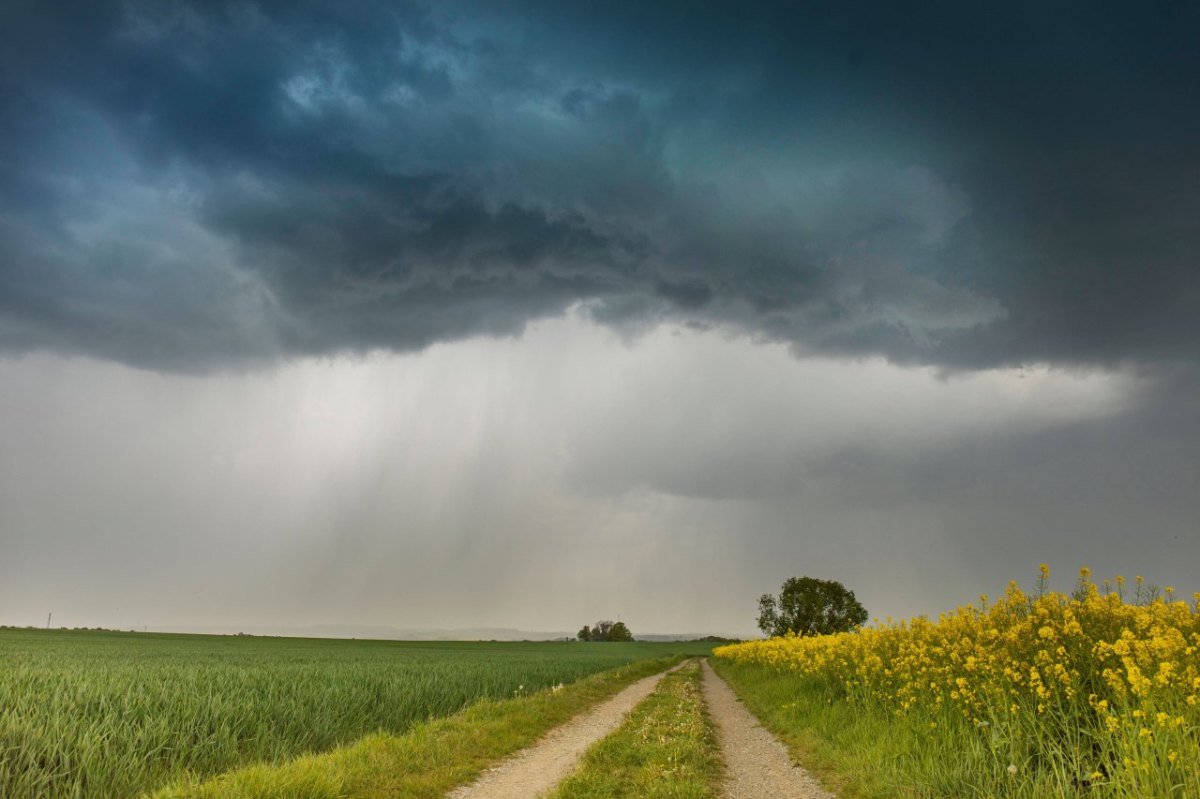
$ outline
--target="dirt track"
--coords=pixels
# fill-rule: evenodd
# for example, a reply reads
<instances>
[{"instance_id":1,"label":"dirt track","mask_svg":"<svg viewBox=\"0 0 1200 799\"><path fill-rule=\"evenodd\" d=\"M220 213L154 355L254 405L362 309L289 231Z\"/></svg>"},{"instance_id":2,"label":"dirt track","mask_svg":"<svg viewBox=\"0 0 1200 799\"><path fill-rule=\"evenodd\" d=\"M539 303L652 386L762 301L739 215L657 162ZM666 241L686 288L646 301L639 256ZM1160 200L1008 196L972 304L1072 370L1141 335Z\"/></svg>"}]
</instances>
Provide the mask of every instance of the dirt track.
<instances>
[{"instance_id":1,"label":"dirt track","mask_svg":"<svg viewBox=\"0 0 1200 799\"><path fill-rule=\"evenodd\" d=\"M727 684L704 661L703 668L705 701L717 728L718 738L727 767L726 778L721 795L726 799L835 799L816 780L803 769L793 764L785 747L768 731L764 728L736 697Z\"/></svg>"},{"instance_id":2,"label":"dirt track","mask_svg":"<svg viewBox=\"0 0 1200 799\"><path fill-rule=\"evenodd\" d=\"M649 695L667 671L643 679L626 688L615 696L553 730L533 745L484 773L472 784L458 788L447 795L447 799L534 799L553 788L573 771L582 755L590 746L616 729L632 709Z\"/></svg>"},{"instance_id":3,"label":"dirt track","mask_svg":"<svg viewBox=\"0 0 1200 799\"><path fill-rule=\"evenodd\" d=\"M629 712L652 692L666 672L640 680L598 706L553 730L533 745L485 772L472 784L458 788L447 795L446 799L534 799L548 792L573 772L586 750L618 727ZM727 768L720 795L724 799L835 799L807 772L793 764L784 746L756 720L706 662L702 662L704 698L717 730L718 739Z\"/></svg>"}]
</instances>

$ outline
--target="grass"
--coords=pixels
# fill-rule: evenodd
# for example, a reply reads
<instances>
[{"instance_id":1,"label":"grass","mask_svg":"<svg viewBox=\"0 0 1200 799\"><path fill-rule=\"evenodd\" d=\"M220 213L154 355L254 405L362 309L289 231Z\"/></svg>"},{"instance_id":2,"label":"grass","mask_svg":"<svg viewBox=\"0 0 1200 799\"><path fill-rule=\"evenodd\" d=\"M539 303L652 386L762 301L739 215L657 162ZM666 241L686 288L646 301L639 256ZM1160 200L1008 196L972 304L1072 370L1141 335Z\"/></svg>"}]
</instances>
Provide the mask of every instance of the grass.
<instances>
[{"instance_id":1,"label":"grass","mask_svg":"<svg viewBox=\"0 0 1200 799\"><path fill-rule=\"evenodd\" d=\"M941 754L923 738L896 734L888 717L867 713L845 704L831 704L824 693L798 675L755 665L735 663L712 657L710 663L761 723L784 742L795 760L816 776L826 788L842 799L925 799L936 796L973 797L977 792L940 793L927 777L917 778L926 782L924 787L910 783L908 773L928 771ZM952 754L940 764L945 779L944 768L956 768L960 759Z\"/></svg>"},{"instance_id":2,"label":"grass","mask_svg":"<svg viewBox=\"0 0 1200 799\"><path fill-rule=\"evenodd\" d=\"M703 704L699 663L695 661L664 677L654 692L633 711L621 727L589 750L579 771L562 783L551 799L615 799L619 797L643 797L647 799L707 799L716 795L716 786L721 770L714 730Z\"/></svg>"},{"instance_id":3,"label":"grass","mask_svg":"<svg viewBox=\"0 0 1200 799\"><path fill-rule=\"evenodd\" d=\"M441 798L451 788L469 782L492 763L535 742L541 735L634 682L678 662L679 656L663 660L645 661L583 679L569 686L499 701L484 700L451 717L419 724L403 735L373 735L329 753L303 757L275 766L254 766L234 771L204 782L190 781L155 792L152 799L413 799Z\"/></svg>"},{"instance_id":4,"label":"grass","mask_svg":"<svg viewBox=\"0 0 1200 799\"><path fill-rule=\"evenodd\" d=\"M997 799L1017 796L1044 799L1108 797L1112 794L1099 788L1080 791L1060 784L1048 775L1029 774L1027 770L1015 777L993 775L992 752L971 737L953 729L952 719L942 719L938 726L951 725L951 731L929 727L930 721L910 725L883 711L830 700L824 686L804 676L747 664L738 664L714 658L711 663L761 723L785 743L793 757L841 799Z\"/></svg>"},{"instance_id":5,"label":"grass","mask_svg":"<svg viewBox=\"0 0 1200 799\"><path fill-rule=\"evenodd\" d=\"M281 763L302 754L327 751L374 733L397 736L432 718L445 717L479 701L525 695L638 661L697 649L697 644L472 643L359 641L0 629L0 796L13 799L83 799L131 796L186 777L203 777L256 763ZM300 796L308 789L299 787L284 794Z\"/></svg>"}]
</instances>

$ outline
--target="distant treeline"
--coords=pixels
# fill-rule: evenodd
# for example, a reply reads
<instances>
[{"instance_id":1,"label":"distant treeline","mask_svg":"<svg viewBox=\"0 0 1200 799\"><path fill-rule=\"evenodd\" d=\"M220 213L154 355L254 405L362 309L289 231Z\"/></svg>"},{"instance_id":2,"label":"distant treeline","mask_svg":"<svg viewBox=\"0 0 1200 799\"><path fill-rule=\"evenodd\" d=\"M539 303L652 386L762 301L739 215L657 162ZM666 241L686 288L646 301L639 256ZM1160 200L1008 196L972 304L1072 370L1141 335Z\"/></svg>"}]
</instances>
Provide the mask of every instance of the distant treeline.
<instances>
[{"instance_id":1,"label":"distant treeline","mask_svg":"<svg viewBox=\"0 0 1200 799\"><path fill-rule=\"evenodd\" d=\"M633 641L633 635L627 626L622 622L605 621L597 621L592 627L586 625L579 631L578 636L580 641L624 642Z\"/></svg>"}]
</instances>

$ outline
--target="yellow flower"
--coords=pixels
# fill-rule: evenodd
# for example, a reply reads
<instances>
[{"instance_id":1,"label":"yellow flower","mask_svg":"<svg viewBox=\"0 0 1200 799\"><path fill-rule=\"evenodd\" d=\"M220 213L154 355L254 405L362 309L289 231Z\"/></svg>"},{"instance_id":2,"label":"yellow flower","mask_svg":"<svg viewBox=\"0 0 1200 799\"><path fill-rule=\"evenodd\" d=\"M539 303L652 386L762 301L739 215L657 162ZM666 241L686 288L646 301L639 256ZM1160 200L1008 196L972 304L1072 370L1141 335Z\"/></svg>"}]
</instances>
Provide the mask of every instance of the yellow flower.
<instances>
[{"instance_id":1,"label":"yellow flower","mask_svg":"<svg viewBox=\"0 0 1200 799\"><path fill-rule=\"evenodd\" d=\"M713 651L716 658L792 672L820 691L821 704L843 704L882 711L903 724L909 717L924 736L963 735L962 723L971 736L1015 732L1035 740L1052 740L1061 724L1070 724L1086 735L1103 736L1115 764L1129 762L1125 769L1147 774L1153 763L1165 767L1150 751L1188 752L1200 742L1200 602L1149 601L1140 577L1138 596L1127 602L1121 592L1102 594L1094 588L1071 596L1050 591L1040 582L1037 596L1026 595L1014 581L995 602L981 596L980 607L965 605L934 619L891 620L849 633L812 637L792 636L720 647ZM1041 581L1049 578L1049 567L1042 564ZM1091 580L1091 571L1080 569L1081 580ZM1126 581L1119 576L1114 581L1120 590Z\"/></svg>"}]
</instances>

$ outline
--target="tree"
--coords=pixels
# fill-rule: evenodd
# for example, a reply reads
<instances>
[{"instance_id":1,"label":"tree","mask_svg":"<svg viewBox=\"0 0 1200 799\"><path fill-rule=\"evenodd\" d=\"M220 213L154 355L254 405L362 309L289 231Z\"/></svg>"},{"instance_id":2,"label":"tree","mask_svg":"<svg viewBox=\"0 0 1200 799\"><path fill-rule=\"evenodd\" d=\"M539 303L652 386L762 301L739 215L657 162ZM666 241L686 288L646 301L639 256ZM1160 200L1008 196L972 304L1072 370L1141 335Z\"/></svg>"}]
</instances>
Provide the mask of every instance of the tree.
<instances>
[{"instance_id":1,"label":"tree","mask_svg":"<svg viewBox=\"0 0 1200 799\"><path fill-rule=\"evenodd\" d=\"M609 641L633 641L633 636L628 627L622 622L614 622L602 619L589 628L586 624L578 633L579 640L596 642Z\"/></svg>"},{"instance_id":2,"label":"tree","mask_svg":"<svg viewBox=\"0 0 1200 799\"><path fill-rule=\"evenodd\" d=\"M633 637L628 627L622 622L618 621L613 625L609 631L609 636L608 640L616 642L625 642L632 641Z\"/></svg>"},{"instance_id":3,"label":"tree","mask_svg":"<svg viewBox=\"0 0 1200 799\"><path fill-rule=\"evenodd\" d=\"M790 632L800 636L829 634L848 631L862 625L868 618L867 610L856 600L854 593L836 581L807 577L789 578L784 582L778 598L766 593L759 600L758 627L768 636L781 636Z\"/></svg>"}]
</instances>

